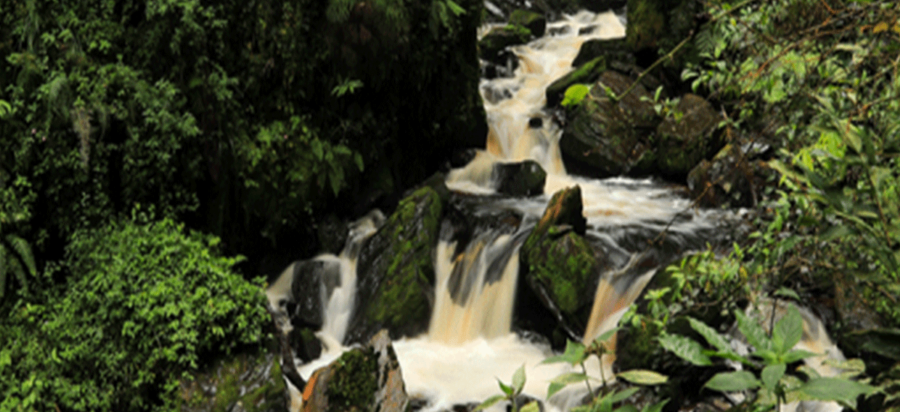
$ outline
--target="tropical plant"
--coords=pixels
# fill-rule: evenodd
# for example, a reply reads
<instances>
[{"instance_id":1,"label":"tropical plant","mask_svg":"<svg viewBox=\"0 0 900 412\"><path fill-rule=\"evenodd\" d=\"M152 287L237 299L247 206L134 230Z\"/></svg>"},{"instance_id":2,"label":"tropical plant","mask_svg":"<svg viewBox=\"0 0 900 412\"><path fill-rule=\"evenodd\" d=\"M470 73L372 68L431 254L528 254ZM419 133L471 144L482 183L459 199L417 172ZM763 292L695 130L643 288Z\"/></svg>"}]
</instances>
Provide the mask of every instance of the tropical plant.
<instances>
[{"instance_id":1,"label":"tropical plant","mask_svg":"<svg viewBox=\"0 0 900 412\"><path fill-rule=\"evenodd\" d=\"M801 369L809 378L805 381L793 374L788 374L788 366L795 362L818 355L795 347L802 339L804 328L803 321L797 308L791 305L784 316L776 323L768 334L756 320L739 311L735 311L738 328L753 349L748 355L741 355L732 347L727 338L701 321L689 317L691 328L705 339L714 349L708 350L692 339L681 335L667 334L659 338L662 347L695 366L713 366L712 356L737 362L757 373L746 370L716 373L703 387L722 392L737 392L755 389L759 390L755 398L744 400L767 409L773 407L780 411L783 404L804 400L835 401L855 409L857 396L874 393L875 388L863 383L850 380L845 376L837 377L822 377L812 368Z\"/></svg>"}]
</instances>

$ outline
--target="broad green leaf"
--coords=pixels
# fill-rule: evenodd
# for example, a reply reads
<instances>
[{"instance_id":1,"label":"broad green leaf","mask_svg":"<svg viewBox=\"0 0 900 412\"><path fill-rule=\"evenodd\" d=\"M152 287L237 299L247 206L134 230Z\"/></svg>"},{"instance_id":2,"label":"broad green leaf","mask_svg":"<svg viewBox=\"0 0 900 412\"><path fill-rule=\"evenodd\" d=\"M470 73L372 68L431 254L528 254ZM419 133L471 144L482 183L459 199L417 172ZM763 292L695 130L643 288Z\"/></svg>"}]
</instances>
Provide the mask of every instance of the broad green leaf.
<instances>
[{"instance_id":1,"label":"broad green leaf","mask_svg":"<svg viewBox=\"0 0 900 412\"><path fill-rule=\"evenodd\" d=\"M861 374L865 372L866 369L865 364L861 359L851 359L844 361L840 361L828 358L822 363L827 366L831 366L842 371L839 377L848 379Z\"/></svg>"},{"instance_id":2,"label":"broad green leaf","mask_svg":"<svg viewBox=\"0 0 900 412\"><path fill-rule=\"evenodd\" d=\"M640 388L632 387L622 391L614 392L608 395L607 394L607 399L613 404L618 402L623 401L632 396L640 390Z\"/></svg>"},{"instance_id":3,"label":"broad green leaf","mask_svg":"<svg viewBox=\"0 0 900 412\"><path fill-rule=\"evenodd\" d=\"M518 368L515 372L512 379L512 387L517 395L521 393L524 386L526 379L525 370L525 366L524 364Z\"/></svg>"},{"instance_id":4,"label":"broad green leaf","mask_svg":"<svg viewBox=\"0 0 900 412\"><path fill-rule=\"evenodd\" d=\"M792 304L788 307L787 312L776 324L773 332L772 339L774 345L773 349L780 355L786 354L801 340L803 332L803 321L797 308Z\"/></svg>"},{"instance_id":5,"label":"broad green leaf","mask_svg":"<svg viewBox=\"0 0 900 412\"><path fill-rule=\"evenodd\" d=\"M732 352L731 346L726 339L712 328L700 321L690 317L688 317L691 327L707 340L707 342L721 352L728 353Z\"/></svg>"},{"instance_id":6,"label":"broad green leaf","mask_svg":"<svg viewBox=\"0 0 900 412\"><path fill-rule=\"evenodd\" d=\"M729 372L719 373L714 376L704 385L705 387L723 392L734 392L758 388L760 383L753 374L747 371L739 371L735 372Z\"/></svg>"},{"instance_id":7,"label":"broad green leaf","mask_svg":"<svg viewBox=\"0 0 900 412\"><path fill-rule=\"evenodd\" d=\"M764 368L761 374L762 382L765 387L770 390L774 391L776 386L781 378L784 374L786 370L786 364L772 364L774 365L769 365Z\"/></svg>"},{"instance_id":8,"label":"broad green leaf","mask_svg":"<svg viewBox=\"0 0 900 412\"><path fill-rule=\"evenodd\" d=\"M812 379L800 387L798 391L812 399L824 401L835 401L849 403L854 402L859 395L869 394L875 391L875 388L869 385L841 378L836 378L830 377Z\"/></svg>"},{"instance_id":9,"label":"broad green leaf","mask_svg":"<svg viewBox=\"0 0 900 412\"><path fill-rule=\"evenodd\" d=\"M738 328L747 340L757 351L762 350L771 349L771 342L762 327L753 319L749 317L741 311L735 311L738 324Z\"/></svg>"},{"instance_id":10,"label":"broad green leaf","mask_svg":"<svg viewBox=\"0 0 900 412\"><path fill-rule=\"evenodd\" d=\"M508 396L511 397L515 394L514 388L505 384L501 381L497 379L498 384L502 392Z\"/></svg>"},{"instance_id":11,"label":"broad green leaf","mask_svg":"<svg viewBox=\"0 0 900 412\"><path fill-rule=\"evenodd\" d=\"M792 350L785 354L781 357L781 361L786 364L790 364L810 357L817 356L817 354L804 350Z\"/></svg>"},{"instance_id":12,"label":"broad green leaf","mask_svg":"<svg viewBox=\"0 0 900 412\"><path fill-rule=\"evenodd\" d=\"M490 407L502 400L506 399L506 397L502 395L494 395L483 402L476 407L472 412L476 412Z\"/></svg>"},{"instance_id":13,"label":"broad green leaf","mask_svg":"<svg viewBox=\"0 0 900 412\"><path fill-rule=\"evenodd\" d=\"M576 105L580 104L588 94L590 90L589 86L584 84L574 84L566 89L561 105L565 107Z\"/></svg>"},{"instance_id":14,"label":"broad green leaf","mask_svg":"<svg viewBox=\"0 0 900 412\"><path fill-rule=\"evenodd\" d=\"M668 378L666 376L650 370L630 370L617 374L618 377L634 384L647 385L656 385L666 383Z\"/></svg>"},{"instance_id":15,"label":"broad green leaf","mask_svg":"<svg viewBox=\"0 0 900 412\"><path fill-rule=\"evenodd\" d=\"M548 399L565 387L570 384L579 382L583 382L589 379L588 376L582 373L564 373L552 379L548 388L548 392L547 397Z\"/></svg>"},{"instance_id":16,"label":"broad green leaf","mask_svg":"<svg viewBox=\"0 0 900 412\"><path fill-rule=\"evenodd\" d=\"M710 358L703 353L703 349L699 343L683 336L675 335L666 335L659 338L661 345L667 350L673 353L683 359L695 365L702 366L708 366L712 365Z\"/></svg>"},{"instance_id":17,"label":"broad green leaf","mask_svg":"<svg viewBox=\"0 0 900 412\"><path fill-rule=\"evenodd\" d=\"M565 362L574 365L581 363L586 358L585 353L585 346L580 343L568 340L566 348L563 354L547 358L540 364L547 364Z\"/></svg>"}]
</instances>

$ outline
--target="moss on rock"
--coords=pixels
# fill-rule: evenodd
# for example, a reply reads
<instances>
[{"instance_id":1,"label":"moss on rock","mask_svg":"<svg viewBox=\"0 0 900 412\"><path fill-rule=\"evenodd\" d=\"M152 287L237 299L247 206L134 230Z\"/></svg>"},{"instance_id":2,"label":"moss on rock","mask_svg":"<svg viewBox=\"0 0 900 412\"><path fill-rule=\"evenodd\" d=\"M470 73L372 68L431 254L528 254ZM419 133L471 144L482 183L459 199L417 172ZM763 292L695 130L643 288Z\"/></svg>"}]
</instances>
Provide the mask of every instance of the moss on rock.
<instances>
[{"instance_id":1,"label":"moss on rock","mask_svg":"<svg viewBox=\"0 0 900 412\"><path fill-rule=\"evenodd\" d=\"M327 391L329 410L338 411L350 411L355 410L359 411L370 410L369 406L374 402L374 393L378 390L377 373L377 360L371 348L347 351L331 366L331 374Z\"/></svg>"},{"instance_id":2,"label":"moss on rock","mask_svg":"<svg viewBox=\"0 0 900 412\"><path fill-rule=\"evenodd\" d=\"M272 354L257 355L243 354L219 361L212 368L205 372L193 374L191 378L182 382L177 405L179 410L194 412L224 412L238 409L250 412L277 411L286 410L285 399L286 388L279 363L279 357Z\"/></svg>"},{"instance_id":3,"label":"moss on rock","mask_svg":"<svg viewBox=\"0 0 900 412\"><path fill-rule=\"evenodd\" d=\"M590 288L592 278L597 273L600 266L592 248L579 233L584 233L586 223L582 213L582 208L580 188L576 186L556 193L552 198L542 218L526 240L520 253L526 280L550 311L557 311L567 318L575 316L578 311L590 302L591 293Z\"/></svg>"},{"instance_id":4,"label":"moss on rock","mask_svg":"<svg viewBox=\"0 0 900 412\"><path fill-rule=\"evenodd\" d=\"M350 325L348 342L365 342L379 330L383 328L388 329L394 338L413 335L426 330L431 313L431 297L435 278L432 252L438 241L441 219L445 203L449 194L442 179L430 179L431 185L419 188L400 202L395 211L378 232L369 239L363 247L359 261L359 282L356 313Z\"/></svg>"}]
</instances>

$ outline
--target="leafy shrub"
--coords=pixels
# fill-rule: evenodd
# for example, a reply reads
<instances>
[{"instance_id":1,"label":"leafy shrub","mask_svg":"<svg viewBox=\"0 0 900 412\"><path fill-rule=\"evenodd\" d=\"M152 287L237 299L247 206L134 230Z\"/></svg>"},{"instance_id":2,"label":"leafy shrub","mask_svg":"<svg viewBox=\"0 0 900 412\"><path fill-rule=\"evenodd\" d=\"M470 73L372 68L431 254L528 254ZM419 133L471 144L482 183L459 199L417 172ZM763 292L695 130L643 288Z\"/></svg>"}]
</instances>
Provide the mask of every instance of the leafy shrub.
<instances>
[{"instance_id":1,"label":"leafy shrub","mask_svg":"<svg viewBox=\"0 0 900 412\"><path fill-rule=\"evenodd\" d=\"M0 410L36 409L47 410L156 410L173 397L179 379L211 355L231 352L236 346L257 343L262 337L263 325L267 318L260 281L249 283L231 269L241 258L216 256L217 238L197 233L185 233L183 227L169 219L146 223L144 218L134 218L97 229L75 231L67 250L65 263L49 268L47 276L56 270L68 269L71 273L66 287L42 295L43 302L18 302L0 330L5 346L0 352L0 392L5 400L0 406Z\"/></svg>"}]
</instances>

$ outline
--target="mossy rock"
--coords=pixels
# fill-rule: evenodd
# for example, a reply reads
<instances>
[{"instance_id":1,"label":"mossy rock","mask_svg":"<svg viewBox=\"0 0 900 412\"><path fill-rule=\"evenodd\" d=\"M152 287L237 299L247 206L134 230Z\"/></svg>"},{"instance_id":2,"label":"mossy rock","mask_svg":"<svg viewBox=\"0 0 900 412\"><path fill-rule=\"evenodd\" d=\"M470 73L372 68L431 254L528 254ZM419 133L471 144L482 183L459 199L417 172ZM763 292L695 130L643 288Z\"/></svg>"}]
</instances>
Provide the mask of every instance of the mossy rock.
<instances>
[{"instance_id":1,"label":"mossy rock","mask_svg":"<svg viewBox=\"0 0 900 412\"><path fill-rule=\"evenodd\" d=\"M771 172L760 158L760 153L754 151L751 143L741 140L732 144L727 144L710 160L703 160L689 172L687 182L692 198L697 199L700 205L706 207L749 207L756 204L757 192L764 186L766 178Z\"/></svg>"},{"instance_id":2,"label":"mossy rock","mask_svg":"<svg viewBox=\"0 0 900 412\"><path fill-rule=\"evenodd\" d=\"M496 183L498 193L514 196L533 196L542 194L546 179L546 173L538 163L532 160L522 161L524 162L496 164L492 172L492 180Z\"/></svg>"},{"instance_id":3,"label":"mossy rock","mask_svg":"<svg viewBox=\"0 0 900 412\"><path fill-rule=\"evenodd\" d=\"M524 26L513 24L495 28L488 33L478 41L478 58L495 64L504 65L508 56L503 52L509 47L524 44L531 40L533 37L531 30Z\"/></svg>"},{"instance_id":4,"label":"mossy rock","mask_svg":"<svg viewBox=\"0 0 900 412\"><path fill-rule=\"evenodd\" d=\"M703 4L698 0L628 0L627 11L626 41L633 52L646 58L638 63L648 67L660 54L665 54L672 50L682 41L688 38L696 27L695 17L703 11ZM673 80L678 81L682 68L686 62L697 62L699 58L693 43L689 42L671 59L665 62L667 77Z\"/></svg>"},{"instance_id":5,"label":"mossy rock","mask_svg":"<svg viewBox=\"0 0 900 412\"><path fill-rule=\"evenodd\" d=\"M635 63L635 59L627 42L623 39L592 39L582 43L578 54L572 63L572 67L578 67L601 56L605 56L610 66L616 66L627 67Z\"/></svg>"},{"instance_id":6,"label":"mossy rock","mask_svg":"<svg viewBox=\"0 0 900 412\"><path fill-rule=\"evenodd\" d=\"M442 178L430 179L432 186L423 186L399 202L397 208L382 227L363 244L358 266L357 306L349 327L347 342L364 342L382 328L388 329L392 337L413 336L426 330L430 319L435 275L432 252L438 241L441 220L444 206L449 197L449 191L444 184Z\"/></svg>"},{"instance_id":7,"label":"mossy rock","mask_svg":"<svg viewBox=\"0 0 900 412\"><path fill-rule=\"evenodd\" d=\"M541 37L545 34L547 19L541 14L536 12L519 9L512 12L509 18L509 24L527 28L533 37Z\"/></svg>"},{"instance_id":8,"label":"mossy rock","mask_svg":"<svg viewBox=\"0 0 900 412\"><path fill-rule=\"evenodd\" d=\"M656 133L657 168L660 173L674 180L683 180L694 167L702 160L719 150L722 145L718 138L717 133L720 116L708 101L697 95L687 94L682 97L674 110L676 115L667 117L657 128Z\"/></svg>"},{"instance_id":9,"label":"mossy rock","mask_svg":"<svg viewBox=\"0 0 900 412\"><path fill-rule=\"evenodd\" d=\"M582 214L582 208L580 188L576 187L561 190L554 194L541 219L529 235L520 252L521 270L527 283L550 311L582 328L585 320L577 320L581 311L590 304L593 292L590 286L599 273L601 266L592 248L580 233L584 233L586 222Z\"/></svg>"},{"instance_id":10,"label":"mossy rock","mask_svg":"<svg viewBox=\"0 0 900 412\"><path fill-rule=\"evenodd\" d=\"M553 82L547 87L545 92L547 101L546 106L551 107L556 107L562 102L565 92L570 86L581 83L592 83L598 80L602 73L607 70L607 56L599 56L583 64L571 72Z\"/></svg>"},{"instance_id":11,"label":"mossy rock","mask_svg":"<svg viewBox=\"0 0 900 412\"><path fill-rule=\"evenodd\" d=\"M270 353L242 354L218 361L215 365L206 371L192 374L191 378L182 381L177 402L179 410L187 412L223 412L236 410L266 412L286 411L286 389L279 362L279 357Z\"/></svg>"},{"instance_id":12,"label":"mossy rock","mask_svg":"<svg viewBox=\"0 0 900 412\"><path fill-rule=\"evenodd\" d=\"M567 120L560 143L560 148L567 167L571 172L595 177L605 177L631 173L633 168L637 173L647 173L641 162L647 163L646 158L652 155L652 143L649 137L661 120L654 110L651 103L644 100L652 96L640 83L626 96L616 103L608 97L604 88L607 87L617 95L621 95L632 83L631 79L615 71L605 71L601 76L588 95L581 103L567 108L566 113Z\"/></svg>"}]
</instances>

